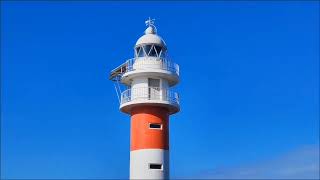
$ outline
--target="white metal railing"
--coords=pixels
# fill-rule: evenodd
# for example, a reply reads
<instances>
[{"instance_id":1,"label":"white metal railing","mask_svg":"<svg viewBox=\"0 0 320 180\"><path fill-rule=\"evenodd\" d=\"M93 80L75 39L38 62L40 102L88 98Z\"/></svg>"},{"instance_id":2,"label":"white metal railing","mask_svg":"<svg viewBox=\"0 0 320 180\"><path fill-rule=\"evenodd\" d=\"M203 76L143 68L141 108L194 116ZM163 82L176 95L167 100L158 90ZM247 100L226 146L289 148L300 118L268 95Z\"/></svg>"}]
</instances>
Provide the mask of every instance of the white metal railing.
<instances>
[{"instance_id":1,"label":"white metal railing","mask_svg":"<svg viewBox=\"0 0 320 180\"><path fill-rule=\"evenodd\" d=\"M169 89L154 87L138 87L140 88L136 88L128 89L121 93L121 104L136 100L153 100L168 101L171 103L175 104L179 104L179 96L177 92L170 91Z\"/></svg>"},{"instance_id":2,"label":"white metal railing","mask_svg":"<svg viewBox=\"0 0 320 180\"><path fill-rule=\"evenodd\" d=\"M136 57L126 61L126 72L133 71L139 69L160 69L169 71L179 75L179 65L173 62L167 58L157 57Z\"/></svg>"}]
</instances>

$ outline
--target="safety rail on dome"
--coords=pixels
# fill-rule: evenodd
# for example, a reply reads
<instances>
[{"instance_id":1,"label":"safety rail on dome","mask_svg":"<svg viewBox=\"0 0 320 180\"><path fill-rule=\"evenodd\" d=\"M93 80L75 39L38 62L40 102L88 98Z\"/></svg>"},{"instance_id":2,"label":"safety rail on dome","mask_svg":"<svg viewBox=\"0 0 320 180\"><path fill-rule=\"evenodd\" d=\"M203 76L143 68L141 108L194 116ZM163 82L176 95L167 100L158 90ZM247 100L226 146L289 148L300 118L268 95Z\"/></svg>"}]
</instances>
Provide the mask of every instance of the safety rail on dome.
<instances>
[{"instance_id":1,"label":"safety rail on dome","mask_svg":"<svg viewBox=\"0 0 320 180\"><path fill-rule=\"evenodd\" d=\"M121 93L121 104L123 104L131 101L140 100L152 100L167 101L173 104L179 104L179 96L177 92L174 92L168 89L155 87L138 87L140 88L136 88L128 89Z\"/></svg>"}]
</instances>

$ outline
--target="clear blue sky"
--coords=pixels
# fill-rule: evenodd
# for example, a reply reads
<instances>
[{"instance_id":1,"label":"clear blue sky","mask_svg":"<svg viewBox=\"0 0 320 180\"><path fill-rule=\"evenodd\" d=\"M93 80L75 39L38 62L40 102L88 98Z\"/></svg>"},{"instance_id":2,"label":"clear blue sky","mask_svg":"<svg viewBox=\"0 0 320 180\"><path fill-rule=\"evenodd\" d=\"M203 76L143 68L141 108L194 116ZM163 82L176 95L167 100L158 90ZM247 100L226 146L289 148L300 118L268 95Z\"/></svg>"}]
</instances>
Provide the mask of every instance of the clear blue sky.
<instances>
[{"instance_id":1,"label":"clear blue sky","mask_svg":"<svg viewBox=\"0 0 320 180\"><path fill-rule=\"evenodd\" d=\"M180 92L181 102L181 112L170 118L170 157L171 178L216 177L243 177L245 168L250 177L310 177L317 176L319 164L318 158L319 142L319 2L134 2L1 2L1 116L2 120L1 137L1 170L3 178L127 178L129 174L129 117L118 110L118 103L112 82L107 79L109 71L133 56L133 47L137 39L142 35L145 28L144 22L147 17L155 18L158 32L166 42L172 59L181 66L181 82L175 89Z\"/></svg>"}]
</instances>

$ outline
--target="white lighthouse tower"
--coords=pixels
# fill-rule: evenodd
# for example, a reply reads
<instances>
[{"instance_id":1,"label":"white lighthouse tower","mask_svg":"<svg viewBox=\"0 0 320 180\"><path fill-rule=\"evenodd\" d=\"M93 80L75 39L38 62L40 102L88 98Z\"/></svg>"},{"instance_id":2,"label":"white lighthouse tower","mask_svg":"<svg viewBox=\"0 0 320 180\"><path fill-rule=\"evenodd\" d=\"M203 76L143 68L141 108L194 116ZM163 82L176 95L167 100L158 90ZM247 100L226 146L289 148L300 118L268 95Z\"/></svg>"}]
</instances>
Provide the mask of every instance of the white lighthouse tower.
<instances>
[{"instance_id":1,"label":"white lighthouse tower","mask_svg":"<svg viewBox=\"0 0 320 180\"><path fill-rule=\"evenodd\" d=\"M123 64L111 71L110 78L112 80L126 85L127 89L118 96L120 101L120 111L131 115L131 135L130 158L130 179L169 179L169 115L179 112L180 108L179 101L179 97L177 93L170 90L170 88L179 82L179 66L171 61L168 57L166 44L161 37L157 34L157 30L154 24L154 20L150 19L146 21L147 28L144 35L138 39L134 47L134 58L128 60Z\"/></svg>"}]
</instances>

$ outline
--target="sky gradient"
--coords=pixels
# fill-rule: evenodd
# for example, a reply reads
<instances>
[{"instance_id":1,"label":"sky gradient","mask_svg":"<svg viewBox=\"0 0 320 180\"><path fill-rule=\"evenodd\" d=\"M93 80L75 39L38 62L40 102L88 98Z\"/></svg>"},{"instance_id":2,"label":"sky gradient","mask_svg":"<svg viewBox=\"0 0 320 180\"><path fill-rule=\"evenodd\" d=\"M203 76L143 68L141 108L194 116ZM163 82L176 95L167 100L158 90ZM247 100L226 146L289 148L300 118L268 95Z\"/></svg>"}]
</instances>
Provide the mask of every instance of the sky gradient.
<instances>
[{"instance_id":1,"label":"sky gradient","mask_svg":"<svg viewBox=\"0 0 320 180\"><path fill-rule=\"evenodd\" d=\"M170 118L170 173L173 178L319 178L319 2L179 2L62 2L1 2L1 178L91 178L129 178L129 159L130 131L129 116L120 112L117 97L112 83L107 77L110 70L133 57L133 46L145 29L144 22L149 16L156 19L155 23L159 34L166 42L171 58L180 65L181 83L174 89L180 93L181 112Z\"/></svg>"}]
</instances>

